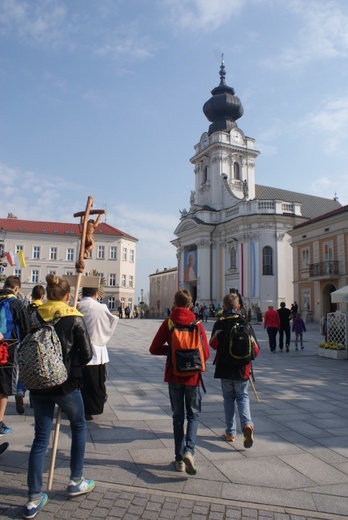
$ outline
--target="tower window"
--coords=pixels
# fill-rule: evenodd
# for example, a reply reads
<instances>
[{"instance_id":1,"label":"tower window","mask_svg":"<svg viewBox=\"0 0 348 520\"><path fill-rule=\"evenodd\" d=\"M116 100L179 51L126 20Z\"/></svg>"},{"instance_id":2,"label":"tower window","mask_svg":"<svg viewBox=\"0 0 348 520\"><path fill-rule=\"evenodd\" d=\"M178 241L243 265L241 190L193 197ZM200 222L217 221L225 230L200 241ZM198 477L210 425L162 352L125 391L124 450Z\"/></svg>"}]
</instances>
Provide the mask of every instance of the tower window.
<instances>
[{"instance_id":1,"label":"tower window","mask_svg":"<svg viewBox=\"0 0 348 520\"><path fill-rule=\"evenodd\" d=\"M234 174L234 179L239 180L240 180L240 167L238 163L236 161L233 166Z\"/></svg>"},{"instance_id":2,"label":"tower window","mask_svg":"<svg viewBox=\"0 0 348 520\"><path fill-rule=\"evenodd\" d=\"M265 275L273 275L273 251L271 247L267 246L263 248L262 253L262 274Z\"/></svg>"}]
</instances>

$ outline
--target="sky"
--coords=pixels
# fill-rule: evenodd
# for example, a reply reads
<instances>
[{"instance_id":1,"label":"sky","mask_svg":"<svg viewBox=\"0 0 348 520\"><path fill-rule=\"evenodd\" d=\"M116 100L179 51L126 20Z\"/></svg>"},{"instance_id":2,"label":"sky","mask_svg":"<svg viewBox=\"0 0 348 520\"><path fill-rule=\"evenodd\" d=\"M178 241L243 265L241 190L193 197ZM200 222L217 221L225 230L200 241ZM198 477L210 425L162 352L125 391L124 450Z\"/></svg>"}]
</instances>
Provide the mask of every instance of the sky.
<instances>
[{"instance_id":1,"label":"sky","mask_svg":"<svg viewBox=\"0 0 348 520\"><path fill-rule=\"evenodd\" d=\"M182 209L189 208L190 193L194 188L194 171L191 162L195 146L210 124L201 110L220 80L219 73L222 52L224 57L227 84L234 88L244 107L244 115L237 123L245 134L255 139L255 148L261 152L255 166L256 183L331 198L336 195L342 205L348 204L348 63L348 1L342 0L0 0L0 168L1 218L11 212L21 219L74 222L73 213L85 209L88 196L94 196L94 209L106 209L106 222L137 238L136 301L142 290L148 295L150 274L176 265L176 250L171 243Z\"/></svg>"}]
</instances>

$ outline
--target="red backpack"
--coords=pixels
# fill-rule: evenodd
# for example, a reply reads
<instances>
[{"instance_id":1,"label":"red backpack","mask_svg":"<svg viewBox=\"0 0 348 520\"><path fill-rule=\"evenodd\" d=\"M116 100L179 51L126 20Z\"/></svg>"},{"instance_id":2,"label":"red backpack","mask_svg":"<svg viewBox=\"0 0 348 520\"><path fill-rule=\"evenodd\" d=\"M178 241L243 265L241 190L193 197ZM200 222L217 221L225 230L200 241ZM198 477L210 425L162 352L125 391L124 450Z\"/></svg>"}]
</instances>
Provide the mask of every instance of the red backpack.
<instances>
[{"instance_id":1,"label":"red backpack","mask_svg":"<svg viewBox=\"0 0 348 520\"><path fill-rule=\"evenodd\" d=\"M173 374L181 377L194 375L206 371L206 366L204 354L204 344L201 332L198 325L199 321L197 320L187 325L177 325L169 318L168 323L170 331L170 336L168 357L173 367Z\"/></svg>"}]
</instances>

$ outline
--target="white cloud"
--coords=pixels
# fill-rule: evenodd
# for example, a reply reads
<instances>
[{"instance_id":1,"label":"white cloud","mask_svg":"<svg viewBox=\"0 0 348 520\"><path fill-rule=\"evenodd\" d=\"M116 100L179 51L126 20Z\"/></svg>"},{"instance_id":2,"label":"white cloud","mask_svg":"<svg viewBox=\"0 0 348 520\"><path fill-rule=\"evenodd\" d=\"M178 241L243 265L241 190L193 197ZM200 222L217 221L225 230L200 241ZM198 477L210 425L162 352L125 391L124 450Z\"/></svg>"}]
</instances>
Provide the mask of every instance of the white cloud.
<instances>
[{"instance_id":1,"label":"white cloud","mask_svg":"<svg viewBox=\"0 0 348 520\"><path fill-rule=\"evenodd\" d=\"M348 172L346 173L337 174L334 176L326 177L324 176L317 179L309 185L309 192L314 195L322 197L325 193L325 197L332 198L336 195L338 197L338 201L343 205L346 205L348 202L348 185L347 181L348 177Z\"/></svg>"},{"instance_id":2,"label":"white cloud","mask_svg":"<svg viewBox=\"0 0 348 520\"><path fill-rule=\"evenodd\" d=\"M169 15L171 23L178 26L183 29L197 31L199 30L212 31L216 29L234 16L238 15L242 8L247 3L246 0L179 0L162 0L161 5L169 8Z\"/></svg>"},{"instance_id":3,"label":"white cloud","mask_svg":"<svg viewBox=\"0 0 348 520\"><path fill-rule=\"evenodd\" d=\"M70 33L74 31L73 26L67 16L67 10L64 4L57 0L37 0L34 2L22 0L2 0L0 7L0 22L1 32L16 33L23 41L31 43L49 45L53 47L71 46L72 42L70 38Z\"/></svg>"},{"instance_id":4,"label":"white cloud","mask_svg":"<svg viewBox=\"0 0 348 520\"><path fill-rule=\"evenodd\" d=\"M69 215L74 212L69 210L70 201L66 197L68 193L72 198L79 188L76 185L61 178L49 178L30 171L23 172L18 169L0 163L0 192L2 193L1 210L2 219L6 217L8 213L13 213L20 219L70 221Z\"/></svg>"},{"instance_id":5,"label":"white cloud","mask_svg":"<svg viewBox=\"0 0 348 520\"><path fill-rule=\"evenodd\" d=\"M303 127L306 127L312 132L320 134L325 133L323 137L324 147L325 153L330 153L338 151L342 143L347 141L348 137L348 95L339 99L334 100L324 101L321 107L306 116L299 125Z\"/></svg>"},{"instance_id":6,"label":"white cloud","mask_svg":"<svg viewBox=\"0 0 348 520\"><path fill-rule=\"evenodd\" d=\"M293 42L284 47L278 56L269 58L262 61L262 64L270 68L277 69L280 67L289 68L303 68L306 64L317 61L324 61L337 58L346 58L348 55L348 14L345 3L340 5L337 1L303 0L291 0L285 5L289 12L296 17L299 29L293 35Z\"/></svg>"}]
</instances>

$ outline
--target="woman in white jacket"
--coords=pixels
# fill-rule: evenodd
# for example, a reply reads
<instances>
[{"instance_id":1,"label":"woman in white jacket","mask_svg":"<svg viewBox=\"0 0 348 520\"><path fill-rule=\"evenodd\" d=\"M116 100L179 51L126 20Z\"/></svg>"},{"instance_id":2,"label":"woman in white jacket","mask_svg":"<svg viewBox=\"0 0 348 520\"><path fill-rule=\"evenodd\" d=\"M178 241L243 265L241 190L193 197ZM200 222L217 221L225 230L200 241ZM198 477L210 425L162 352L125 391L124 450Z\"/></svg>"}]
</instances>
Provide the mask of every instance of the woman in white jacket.
<instances>
[{"instance_id":1,"label":"woman in white jacket","mask_svg":"<svg viewBox=\"0 0 348 520\"><path fill-rule=\"evenodd\" d=\"M106 387L107 364L109 361L109 357L106 345L111 338L118 322L119 318L111 313L105 304L99 303L97 299L98 288L82 288L82 299L78 302L77 307L84 316L84 321L91 340L93 351L93 358L84 368L82 372L83 378L83 383L82 394L84 402L86 419L92 421L94 415L99 415L103 413L105 403L107 398Z\"/></svg>"}]
</instances>

